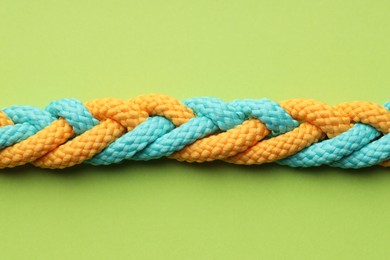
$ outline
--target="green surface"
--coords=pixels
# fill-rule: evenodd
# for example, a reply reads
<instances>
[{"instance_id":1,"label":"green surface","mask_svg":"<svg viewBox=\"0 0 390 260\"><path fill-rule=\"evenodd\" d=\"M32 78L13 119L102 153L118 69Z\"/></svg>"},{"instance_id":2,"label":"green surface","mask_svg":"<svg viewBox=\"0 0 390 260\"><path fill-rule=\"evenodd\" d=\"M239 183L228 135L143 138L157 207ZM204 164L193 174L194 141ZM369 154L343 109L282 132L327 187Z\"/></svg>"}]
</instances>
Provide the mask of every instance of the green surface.
<instances>
[{"instance_id":1,"label":"green surface","mask_svg":"<svg viewBox=\"0 0 390 260\"><path fill-rule=\"evenodd\" d=\"M85 101L100 97L130 98L140 94L154 92L168 94L180 99L196 96L217 96L226 100L267 97L277 101L298 97L313 98L333 104L344 101L361 100L383 103L389 100L390 70L390 1L95 1L22 1L0 0L0 72L1 106L27 104L43 107L52 100L64 97L74 97ZM80 166L62 171L41 170L28 166L0 172L0 259L388 259L390 251L390 178L389 171L378 167L361 170L343 170L326 167L301 170L274 165L247 167L220 163L190 164L164 159L147 163L133 162L111 167Z\"/></svg>"}]
</instances>

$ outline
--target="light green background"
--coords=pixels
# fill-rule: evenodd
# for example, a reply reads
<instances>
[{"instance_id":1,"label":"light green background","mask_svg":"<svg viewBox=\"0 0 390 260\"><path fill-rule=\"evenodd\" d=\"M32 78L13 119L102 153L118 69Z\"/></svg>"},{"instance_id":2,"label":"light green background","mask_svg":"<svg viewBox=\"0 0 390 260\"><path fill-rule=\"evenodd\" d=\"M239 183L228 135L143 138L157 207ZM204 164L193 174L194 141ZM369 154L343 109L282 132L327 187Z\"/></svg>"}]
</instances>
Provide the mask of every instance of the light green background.
<instances>
[{"instance_id":1,"label":"light green background","mask_svg":"<svg viewBox=\"0 0 390 260\"><path fill-rule=\"evenodd\" d=\"M127 99L140 94L154 92L168 94L180 99L196 96L217 96L226 100L267 97L277 101L298 97L313 98L333 104L360 99L382 104L389 100L390 70L390 1L217 1L208 0L188 1L28 1L0 0L0 99L2 107L18 104L44 106L54 99L74 97L85 101L100 97L118 97ZM390 251L390 171L377 167L361 170L343 170L326 167L307 169L295 169L274 165L247 167L220 163L190 164L164 159L151 162L133 162L111 167L79 166L65 171L46 171L27 166L0 172L0 259L388 259Z\"/></svg>"}]
</instances>

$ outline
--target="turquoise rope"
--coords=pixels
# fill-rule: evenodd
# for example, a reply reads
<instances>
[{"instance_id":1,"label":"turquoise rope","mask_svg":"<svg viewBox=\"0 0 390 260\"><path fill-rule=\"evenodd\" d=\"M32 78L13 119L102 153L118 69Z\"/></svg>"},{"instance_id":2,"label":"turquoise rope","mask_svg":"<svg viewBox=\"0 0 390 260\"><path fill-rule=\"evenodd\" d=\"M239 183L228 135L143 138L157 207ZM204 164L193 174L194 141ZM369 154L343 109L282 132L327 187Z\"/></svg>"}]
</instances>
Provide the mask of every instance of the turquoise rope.
<instances>
[{"instance_id":1,"label":"turquoise rope","mask_svg":"<svg viewBox=\"0 0 390 260\"><path fill-rule=\"evenodd\" d=\"M128 160L132 158L136 153L142 150L147 146L155 141L162 136L172 131L175 127L173 123L167 119L163 117L159 116L150 117L138 126L131 131L122 136L112 143L101 152L89 160L85 161L85 163L95 165L108 165L114 163L118 163L124 160Z\"/></svg>"},{"instance_id":2,"label":"turquoise rope","mask_svg":"<svg viewBox=\"0 0 390 260\"><path fill-rule=\"evenodd\" d=\"M56 119L48 112L39 108L34 107L30 106L13 106L3 109L3 111L16 125L10 125L0 128L0 149L1 149L14 144L22 141L33 135L45 127L51 124L51 122Z\"/></svg>"},{"instance_id":3,"label":"turquoise rope","mask_svg":"<svg viewBox=\"0 0 390 260\"><path fill-rule=\"evenodd\" d=\"M275 162L283 165L287 165L293 167L309 167L322 165L326 164L331 166L334 161L340 160L344 157L349 156L356 151L360 150L381 134L374 128L370 126L362 124L357 124L347 131L331 139L325 140L319 143L315 143L292 156ZM343 163L338 167L342 167Z\"/></svg>"},{"instance_id":4,"label":"turquoise rope","mask_svg":"<svg viewBox=\"0 0 390 260\"><path fill-rule=\"evenodd\" d=\"M92 128L100 122L92 116L88 110L83 104L83 103L76 99L70 98L66 98L51 102L45 109L56 118L62 117L71 125L75 133L79 135Z\"/></svg>"}]
</instances>

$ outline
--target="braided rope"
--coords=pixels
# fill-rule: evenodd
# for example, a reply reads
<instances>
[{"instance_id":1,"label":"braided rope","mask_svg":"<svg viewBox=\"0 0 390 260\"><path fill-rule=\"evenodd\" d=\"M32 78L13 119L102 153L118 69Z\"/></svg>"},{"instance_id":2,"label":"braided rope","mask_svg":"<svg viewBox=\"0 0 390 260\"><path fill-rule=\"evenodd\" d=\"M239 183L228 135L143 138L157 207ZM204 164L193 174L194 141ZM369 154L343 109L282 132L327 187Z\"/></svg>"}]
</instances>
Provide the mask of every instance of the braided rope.
<instances>
[{"instance_id":1,"label":"braided rope","mask_svg":"<svg viewBox=\"0 0 390 260\"><path fill-rule=\"evenodd\" d=\"M52 102L44 109L28 106L11 106L0 111L0 168L13 167L30 163L41 168L64 168L83 163L95 165L107 165L127 160L150 160L166 156L180 161L199 162L222 160L230 163L251 165L273 162L294 167L306 167L324 165L346 168L356 168L367 167L378 164L390 168L390 101L383 106L368 102L359 101L344 103L334 106L310 99L293 99L277 103L267 99L249 99L226 102L217 98L206 97L189 99L181 102L171 97L157 94L148 94L128 100L110 98L98 99L84 103L74 99L63 99Z\"/></svg>"}]
</instances>

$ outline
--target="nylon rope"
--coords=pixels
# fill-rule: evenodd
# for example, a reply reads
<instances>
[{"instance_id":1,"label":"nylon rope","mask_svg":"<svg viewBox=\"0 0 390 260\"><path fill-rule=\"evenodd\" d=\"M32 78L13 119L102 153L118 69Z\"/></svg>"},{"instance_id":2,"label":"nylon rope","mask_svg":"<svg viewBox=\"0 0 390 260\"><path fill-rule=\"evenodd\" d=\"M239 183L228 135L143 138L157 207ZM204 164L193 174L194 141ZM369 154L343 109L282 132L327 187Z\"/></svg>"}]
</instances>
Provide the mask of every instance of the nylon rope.
<instances>
[{"instance_id":1,"label":"nylon rope","mask_svg":"<svg viewBox=\"0 0 390 260\"><path fill-rule=\"evenodd\" d=\"M390 168L390 102L383 105L362 101L348 102L332 106L322 102L310 99L290 99L279 103L268 99L245 99L228 102L214 97L192 98L181 102L172 97L159 94L147 94L128 100L113 98L102 98L83 103L76 99L69 98L53 101L45 109L29 106L11 106L0 111L0 168L10 168L30 163L38 167L55 169L69 167L83 163L95 165L107 165L121 162L125 160L151 160L163 157L190 162L201 162L221 160L231 163L248 165L274 162L283 165L294 167L308 167L324 165L345 168L359 168L379 165Z\"/></svg>"}]
</instances>

